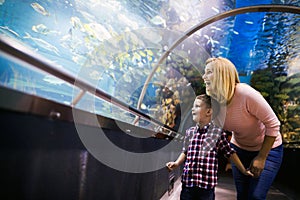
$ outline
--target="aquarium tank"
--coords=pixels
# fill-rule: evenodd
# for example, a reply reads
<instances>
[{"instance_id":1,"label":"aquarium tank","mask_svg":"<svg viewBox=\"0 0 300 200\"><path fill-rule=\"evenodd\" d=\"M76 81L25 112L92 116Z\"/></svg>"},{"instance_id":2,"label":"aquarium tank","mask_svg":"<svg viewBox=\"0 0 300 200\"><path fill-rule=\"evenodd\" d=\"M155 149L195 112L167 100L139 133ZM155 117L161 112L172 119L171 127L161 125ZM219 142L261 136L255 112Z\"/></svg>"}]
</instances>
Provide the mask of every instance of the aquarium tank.
<instances>
[{"instance_id":1,"label":"aquarium tank","mask_svg":"<svg viewBox=\"0 0 300 200\"><path fill-rule=\"evenodd\" d=\"M282 125L282 133L287 144L300 140L300 109L299 105L300 87L300 17L298 13L284 12L251 12L232 15L213 22L196 31L177 45L159 65L160 59L179 38L183 37L188 30L214 17L237 8L260 5L277 5L300 6L300 0L212 0L208 1L198 0L183 1L179 0L52 0L35 1L25 0L0 0L0 36L2 41L12 42L34 57L45 61L55 70L73 75L79 80L83 80L97 89L131 107L135 108L157 120L176 131L182 132L182 125L187 121L195 95L205 92L202 78L205 59L214 56L227 57L237 66L241 81L251 85L260 91L274 109ZM4 87L44 98L79 109L129 123L135 123L146 128L154 128L131 113L97 96L92 92L84 92L76 85L49 73L14 59L0 51L0 86Z\"/></svg>"}]
</instances>

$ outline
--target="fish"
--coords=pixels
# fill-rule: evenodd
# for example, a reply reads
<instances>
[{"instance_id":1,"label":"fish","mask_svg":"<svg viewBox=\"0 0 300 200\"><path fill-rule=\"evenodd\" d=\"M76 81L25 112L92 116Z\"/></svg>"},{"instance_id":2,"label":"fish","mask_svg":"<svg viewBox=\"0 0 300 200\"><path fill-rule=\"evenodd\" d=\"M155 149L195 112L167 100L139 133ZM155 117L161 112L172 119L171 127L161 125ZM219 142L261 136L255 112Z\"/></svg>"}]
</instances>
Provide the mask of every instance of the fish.
<instances>
[{"instance_id":1,"label":"fish","mask_svg":"<svg viewBox=\"0 0 300 200\"><path fill-rule=\"evenodd\" d=\"M125 14L120 14L120 12L117 16L117 20L118 20L128 27L128 26L132 29L134 30L139 28L138 22L137 24L135 21L134 21L128 18Z\"/></svg>"},{"instance_id":2,"label":"fish","mask_svg":"<svg viewBox=\"0 0 300 200\"><path fill-rule=\"evenodd\" d=\"M109 77L113 79L114 82L117 82L117 80L114 73L112 72L108 72L110 71L106 70L103 72L109 76Z\"/></svg>"},{"instance_id":3,"label":"fish","mask_svg":"<svg viewBox=\"0 0 300 200\"><path fill-rule=\"evenodd\" d=\"M78 54L74 54L72 57L72 60L77 64L83 66L81 65L85 65L87 59L85 59L87 58L83 56Z\"/></svg>"},{"instance_id":4,"label":"fish","mask_svg":"<svg viewBox=\"0 0 300 200\"><path fill-rule=\"evenodd\" d=\"M151 19L150 20L151 23L158 26L162 26L164 29L166 26L166 20L161 17L162 16L157 15Z\"/></svg>"},{"instance_id":5,"label":"fish","mask_svg":"<svg viewBox=\"0 0 300 200\"><path fill-rule=\"evenodd\" d=\"M90 72L89 77L94 80L102 80L103 78L102 77L102 73L101 75L98 71L94 70L95 71Z\"/></svg>"},{"instance_id":6,"label":"fish","mask_svg":"<svg viewBox=\"0 0 300 200\"><path fill-rule=\"evenodd\" d=\"M222 49L229 50L229 48L221 45L220 48Z\"/></svg>"},{"instance_id":7,"label":"fish","mask_svg":"<svg viewBox=\"0 0 300 200\"><path fill-rule=\"evenodd\" d=\"M72 26L72 28L77 29L78 29L83 32L85 31L83 25L81 21L78 17L71 17L70 21Z\"/></svg>"},{"instance_id":8,"label":"fish","mask_svg":"<svg viewBox=\"0 0 300 200\"><path fill-rule=\"evenodd\" d=\"M216 13L220 13L219 9L215 8L216 7L211 7L213 11L214 10Z\"/></svg>"},{"instance_id":9,"label":"fish","mask_svg":"<svg viewBox=\"0 0 300 200\"><path fill-rule=\"evenodd\" d=\"M58 85L60 85L65 83L66 82L52 75L47 75L42 79L45 81L51 84Z\"/></svg>"},{"instance_id":10,"label":"fish","mask_svg":"<svg viewBox=\"0 0 300 200\"><path fill-rule=\"evenodd\" d=\"M248 24L254 24L254 22L253 21L249 21L245 20L245 23Z\"/></svg>"},{"instance_id":11,"label":"fish","mask_svg":"<svg viewBox=\"0 0 300 200\"><path fill-rule=\"evenodd\" d=\"M0 32L1 32L7 35L13 35L19 37L21 36L16 32L11 29L7 26L0 26Z\"/></svg>"},{"instance_id":12,"label":"fish","mask_svg":"<svg viewBox=\"0 0 300 200\"><path fill-rule=\"evenodd\" d=\"M29 33L25 32L26 36L23 37L26 39L31 39L37 46L42 48L48 51L54 52L55 54L59 56L59 50L54 46L43 40L39 38L35 38L30 35Z\"/></svg>"},{"instance_id":13,"label":"fish","mask_svg":"<svg viewBox=\"0 0 300 200\"><path fill-rule=\"evenodd\" d=\"M61 34L59 31L51 30L47 28L44 24L37 24L39 25L34 25L32 26L32 30L37 33L41 33L42 34L47 35L51 33L59 35Z\"/></svg>"},{"instance_id":14,"label":"fish","mask_svg":"<svg viewBox=\"0 0 300 200\"><path fill-rule=\"evenodd\" d=\"M111 38L113 38L112 37L109 32L103 25L96 23L88 23L83 25L85 31L88 35L98 39L100 41L107 40Z\"/></svg>"},{"instance_id":15,"label":"fish","mask_svg":"<svg viewBox=\"0 0 300 200\"><path fill-rule=\"evenodd\" d=\"M45 16L50 16L50 13L43 7L38 3L34 2L35 3L31 3L32 8L39 13Z\"/></svg>"},{"instance_id":16,"label":"fish","mask_svg":"<svg viewBox=\"0 0 300 200\"><path fill-rule=\"evenodd\" d=\"M222 31L222 29L218 27L214 26L210 26L212 27L210 28L218 31Z\"/></svg>"},{"instance_id":17,"label":"fish","mask_svg":"<svg viewBox=\"0 0 300 200\"><path fill-rule=\"evenodd\" d=\"M211 38L209 36L205 34L205 35L202 36L208 40Z\"/></svg>"},{"instance_id":18,"label":"fish","mask_svg":"<svg viewBox=\"0 0 300 200\"><path fill-rule=\"evenodd\" d=\"M124 81L128 83L131 83L132 82L132 78L130 77L131 73L127 74L129 73L125 73L123 76Z\"/></svg>"},{"instance_id":19,"label":"fish","mask_svg":"<svg viewBox=\"0 0 300 200\"><path fill-rule=\"evenodd\" d=\"M85 21L91 22L96 21L96 20L95 16L91 15L90 13L80 10L78 10L79 12L83 17L84 20L85 18Z\"/></svg>"},{"instance_id":20,"label":"fish","mask_svg":"<svg viewBox=\"0 0 300 200\"><path fill-rule=\"evenodd\" d=\"M44 34L48 32L50 30L48 29L47 28L44 24L38 24L40 25L36 25L32 26L32 30L35 32Z\"/></svg>"}]
</instances>

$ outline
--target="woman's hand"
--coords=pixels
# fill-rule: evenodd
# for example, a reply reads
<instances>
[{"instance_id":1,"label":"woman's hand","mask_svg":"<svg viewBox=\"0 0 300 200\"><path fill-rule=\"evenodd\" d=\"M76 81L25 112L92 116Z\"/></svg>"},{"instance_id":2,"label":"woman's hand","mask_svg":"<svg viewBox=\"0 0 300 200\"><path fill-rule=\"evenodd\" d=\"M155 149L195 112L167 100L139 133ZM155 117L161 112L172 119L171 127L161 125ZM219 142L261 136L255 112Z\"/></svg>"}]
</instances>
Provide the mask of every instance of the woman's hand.
<instances>
[{"instance_id":1,"label":"woman's hand","mask_svg":"<svg viewBox=\"0 0 300 200\"><path fill-rule=\"evenodd\" d=\"M258 177L259 177L265 166L265 163L266 159L259 156L257 156L252 160L249 170L250 168L250 171L255 175L253 176L257 178Z\"/></svg>"}]
</instances>

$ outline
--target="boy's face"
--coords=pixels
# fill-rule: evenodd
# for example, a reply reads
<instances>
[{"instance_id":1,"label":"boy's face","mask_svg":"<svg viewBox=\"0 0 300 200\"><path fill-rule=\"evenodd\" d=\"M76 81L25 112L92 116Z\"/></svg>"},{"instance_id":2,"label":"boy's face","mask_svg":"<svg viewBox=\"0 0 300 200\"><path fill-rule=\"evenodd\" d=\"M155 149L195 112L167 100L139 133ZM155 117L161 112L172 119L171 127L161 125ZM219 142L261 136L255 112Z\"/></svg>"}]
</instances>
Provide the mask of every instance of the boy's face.
<instances>
[{"instance_id":1,"label":"boy's face","mask_svg":"<svg viewBox=\"0 0 300 200\"><path fill-rule=\"evenodd\" d=\"M197 98L194 102L192 110L192 117L194 122L199 123L205 125L210 122L211 113L211 109L207 107L207 106L202 100L198 99Z\"/></svg>"}]
</instances>

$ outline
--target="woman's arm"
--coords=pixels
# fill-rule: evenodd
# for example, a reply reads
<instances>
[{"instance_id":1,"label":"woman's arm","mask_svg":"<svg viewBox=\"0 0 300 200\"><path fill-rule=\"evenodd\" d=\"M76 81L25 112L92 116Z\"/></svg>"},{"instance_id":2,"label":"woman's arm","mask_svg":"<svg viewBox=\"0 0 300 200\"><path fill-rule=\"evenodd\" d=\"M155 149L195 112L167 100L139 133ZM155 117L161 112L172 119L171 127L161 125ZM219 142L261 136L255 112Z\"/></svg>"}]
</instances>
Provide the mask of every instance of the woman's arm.
<instances>
[{"instance_id":1,"label":"woman's arm","mask_svg":"<svg viewBox=\"0 0 300 200\"><path fill-rule=\"evenodd\" d=\"M266 135L264 139L264 141L261 149L258 154L252 161L250 165L250 169L252 173L253 173L255 177L258 177L260 175L264 168L265 164L265 162L270 151L274 142L276 137L268 136Z\"/></svg>"},{"instance_id":2,"label":"woman's arm","mask_svg":"<svg viewBox=\"0 0 300 200\"><path fill-rule=\"evenodd\" d=\"M280 130L280 122L277 117L270 105L268 103L261 94L253 89L253 90L248 91L252 94L247 98L247 103L248 109L250 112L252 114L264 124L265 128L265 134L263 143L261 148L258 154L252 161L250 165L250 169L256 178L257 177L259 176L264 168L267 157L273 145Z\"/></svg>"},{"instance_id":3,"label":"woman's arm","mask_svg":"<svg viewBox=\"0 0 300 200\"><path fill-rule=\"evenodd\" d=\"M261 94L261 93L256 90L250 86L249 86L246 92L243 94L246 95L246 107L248 112L255 117L264 124L265 128L265 135L273 137L277 137L280 130L280 122L277 117L271 106L269 104Z\"/></svg>"}]
</instances>

